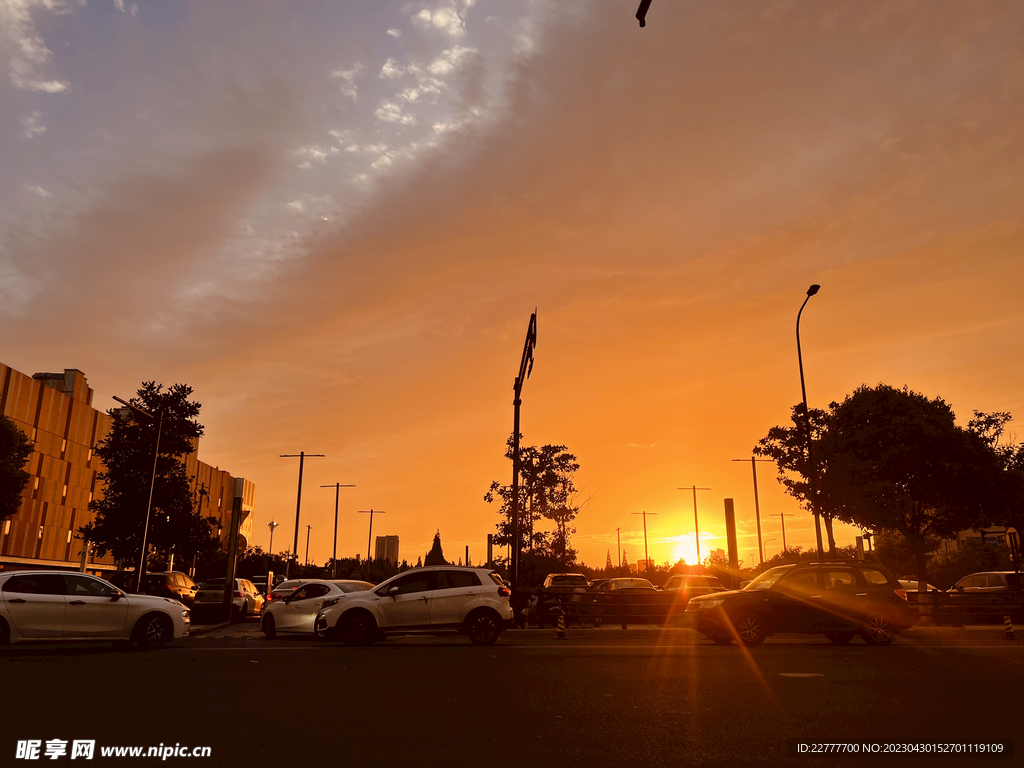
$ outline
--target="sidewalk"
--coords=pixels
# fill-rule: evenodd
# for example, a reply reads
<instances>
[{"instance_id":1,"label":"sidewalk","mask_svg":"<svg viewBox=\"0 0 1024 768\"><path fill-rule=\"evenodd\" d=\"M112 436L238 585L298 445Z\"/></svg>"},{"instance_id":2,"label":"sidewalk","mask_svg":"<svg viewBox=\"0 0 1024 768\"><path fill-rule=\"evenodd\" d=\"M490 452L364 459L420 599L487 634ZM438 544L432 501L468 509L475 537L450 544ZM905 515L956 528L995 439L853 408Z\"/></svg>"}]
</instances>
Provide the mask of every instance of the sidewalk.
<instances>
[{"instance_id":1,"label":"sidewalk","mask_svg":"<svg viewBox=\"0 0 1024 768\"><path fill-rule=\"evenodd\" d=\"M937 640L946 639L1005 639L1005 627L1001 625L967 625L965 626L915 626L900 632L898 637L904 640L927 639ZM580 637L596 633L604 635L615 634L624 637L665 636L676 636L697 635L696 631L687 627L668 627L650 624L630 624L624 631L619 624L603 624L597 627L574 625L566 626L566 636ZM520 637L549 637L557 633L557 628L545 623L543 630L536 625L532 625L528 628L513 628L505 631ZM1007 642L1024 642L1024 626L1014 626L1014 639Z\"/></svg>"}]
</instances>

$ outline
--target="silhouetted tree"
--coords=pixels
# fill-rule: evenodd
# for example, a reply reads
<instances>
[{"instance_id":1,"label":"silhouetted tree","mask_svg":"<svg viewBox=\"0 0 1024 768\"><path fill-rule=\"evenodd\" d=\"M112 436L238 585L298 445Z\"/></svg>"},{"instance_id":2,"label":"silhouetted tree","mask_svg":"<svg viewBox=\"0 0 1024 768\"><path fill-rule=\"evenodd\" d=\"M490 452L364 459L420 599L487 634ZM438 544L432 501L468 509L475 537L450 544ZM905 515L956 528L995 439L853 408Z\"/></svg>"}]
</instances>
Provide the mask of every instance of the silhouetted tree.
<instances>
[{"instance_id":1,"label":"silhouetted tree","mask_svg":"<svg viewBox=\"0 0 1024 768\"><path fill-rule=\"evenodd\" d=\"M33 450L33 442L7 417L0 414L0 521L17 513L22 503L22 494L30 479L30 475L24 468L26 462Z\"/></svg>"},{"instance_id":2,"label":"silhouetted tree","mask_svg":"<svg viewBox=\"0 0 1024 768\"><path fill-rule=\"evenodd\" d=\"M873 389L863 385L841 403L832 403L827 411L812 412L811 424L816 443L813 451L817 474L816 507L824 514L869 530L894 530L904 535L914 550L918 580L927 582L927 554L935 537L949 537L962 529L975 527L1007 502L997 455L979 424L988 423L982 414L965 429L956 425L953 411L940 397L933 400L911 390L879 385ZM802 412L794 408L795 427L774 427L755 449L755 453L776 459L786 490L806 503L810 500L809 469L803 447L795 436L800 432Z\"/></svg>"},{"instance_id":3,"label":"silhouetted tree","mask_svg":"<svg viewBox=\"0 0 1024 768\"><path fill-rule=\"evenodd\" d=\"M144 382L131 404L155 415L163 411L163 417L147 538L148 549L163 551L173 549L176 557L186 560L194 555L215 551L220 544L210 530L218 519L199 515L194 504L183 457L194 451L196 442L203 433L203 426L196 421L201 405L189 400L193 388L178 383L167 389L153 382ZM104 488L103 498L90 502L89 507L96 515L96 519L79 530L100 556L110 552L121 567L127 562L137 562L146 519L158 423L137 415L129 409L112 409L113 422L109 434L98 445L95 453L104 465L98 477Z\"/></svg>"},{"instance_id":4,"label":"silhouetted tree","mask_svg":"<svg viewBox=\"0 0 1024 768\"><path fill-rule=\"evenodd\" d=\"M521 479L519 488L520 534L520 547L523 552L555 557L563 569L573 567L576 561L577 551L571 547L571 536L577 531L573 524L581 508L576 502L577 490L574 484L574 476L579 467L576 456L567 452L565 445L546 445L539 448L532 446L521 446ZM501 500L500 519L496 527L498 532L494 539L495 545L501 547L509 546L513 538L511 489L494 480L484 498L487 503ZM512 461L514 441L511 435L507 442L506 458ZM545 520L554 524L554 531L539 530L538 523Z\"/></svg>"},{"instance_id":5,"label":"silhouetted tree","mask_svg":"<svg viewBox=\"0 0 1024 768\"><path fill-rule=\"evenodd\" d=\"M431 549L426 555L423 562L425 566L444 565L448 564L444 557L440 538L439 529L435 535Z\"/></svg>"}]
</instances>

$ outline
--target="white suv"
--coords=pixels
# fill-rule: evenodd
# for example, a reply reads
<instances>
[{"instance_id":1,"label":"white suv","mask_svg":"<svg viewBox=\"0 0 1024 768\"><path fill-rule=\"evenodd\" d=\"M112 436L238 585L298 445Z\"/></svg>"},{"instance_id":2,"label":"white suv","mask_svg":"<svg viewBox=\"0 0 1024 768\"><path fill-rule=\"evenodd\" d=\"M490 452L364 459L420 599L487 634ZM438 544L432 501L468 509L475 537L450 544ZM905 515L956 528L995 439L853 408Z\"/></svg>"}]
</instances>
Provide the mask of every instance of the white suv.
<instances>
[{"instance_id":1,"label":"white suv","mask_svg":"<svg viewBox=\"0 0 1024 768\"><path fill-rule=\"evenodd\" d=\"M366 645L387 634L408 634L456 631L467 635L474 645L492 645L504 629L511 624L513 616L509 600L511 593L497 573L487 568L435 566L415 569L394 576L373 589L348 595L341 601L322 610L316 617L315 627L317 636L341 640L347 645Z\"/></svg>"}]
</instances>

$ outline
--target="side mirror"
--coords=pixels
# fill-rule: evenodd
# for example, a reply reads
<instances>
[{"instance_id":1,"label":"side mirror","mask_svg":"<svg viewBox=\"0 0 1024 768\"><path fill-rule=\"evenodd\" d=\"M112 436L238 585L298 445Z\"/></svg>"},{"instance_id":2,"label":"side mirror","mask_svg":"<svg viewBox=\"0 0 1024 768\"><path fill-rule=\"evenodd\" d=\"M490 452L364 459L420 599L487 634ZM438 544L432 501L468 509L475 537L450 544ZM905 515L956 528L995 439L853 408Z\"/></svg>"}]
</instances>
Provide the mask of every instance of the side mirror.
<instances>
[{"instance_id":1,"label":"side mirror","mask_svg":"<svg viewBox=\"0 0 1024 768\"><path fill-rule=\"evenodd\" d=\"M399 593L399 587L395 586L394 586L389 589L387 595L393 598Z\"/></svg>"},{"instance_id":2,"label":"side mirror","mask_svg":"<svg viewBox=\"0 0 1024 768\"><path fill-rule=\"evenodd\" d=\"M118 592L113 593L115 594L111 597L111 602L115 602L120 600L122 596L122 593L118 591Z\"/></svg>"}]
</instances>

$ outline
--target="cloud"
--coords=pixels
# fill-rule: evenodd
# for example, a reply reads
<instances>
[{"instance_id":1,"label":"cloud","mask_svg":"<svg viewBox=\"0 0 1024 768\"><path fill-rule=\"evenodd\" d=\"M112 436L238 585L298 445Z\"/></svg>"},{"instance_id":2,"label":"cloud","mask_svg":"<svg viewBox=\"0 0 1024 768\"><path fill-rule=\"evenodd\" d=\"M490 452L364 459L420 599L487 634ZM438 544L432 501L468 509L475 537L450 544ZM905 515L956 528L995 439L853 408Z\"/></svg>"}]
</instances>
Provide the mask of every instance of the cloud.
<instances>
[{"instance_id":1,"label":"cloud","mask_svg":"<svg viewBox=\"0 0 1024 768\"><path fill-rule=\"evenodd\" d=\"M30 114L22 117L20 121L22 130L20 135L24 138L31 139L35 136L45 133L47 130L46 126L41 123L42 115L41 111L37 110Z\"/></svg>"},{"instance_id":2,"label":"cloud","mask_svg":"<svg viewBox=\"0 0 1024 768\"><path fill-rule=\"evenodd\" d=\"M389 123L396 123L404 125L415 125L417 122L415 116L404 113L399 105L389 100L383 100L374 114L378 121Z\"/></svg>"},{"instance_id":3,"label":"cloud","mask_svg":"<svg viewBox=\"0 0 1024 768\"><path fill-rule=\"evenodd\" d=\"M19 90L49 93L60 93L68 90L70 86L66 81L45 78L40 72L52 57L52 53L37 30L32 18L32 11L39 9L55 13L65 12L65 4L59 0L0 0L0 54L8 56L9 80Z\"/></svg>"},{"instance_id":4,"label":"cloud","mask_svg":"<svg viewBox=\"0 0 1024 768\"><path fill-rule=\"evenodd\" d=\"M465 0L464 2L440 6L433 10L423 9L411 17L413 24L423 30L439 31L453 38L465 37L466 31L465 19L468 11L474 4L473 0Z\"/></svg>"},{"instance_id":5,"label":"cloud","mask_svg":"<svg viewBox=\"0 0 1024 768\"><path fill-rule=\"evenodd\" d=\"M342 79L341 92L345 95L353 99L357 99L357 88L355 84L356 78L363 68L363 64L359 62L349 69L341 69L333 71L330 76L333 79Z\"/></svg>"},{"instance_id":6,"label":"cloud","mask_svg":"<svg viewBox=\"0 0 1024 768\"><path fill-rule=\"evenodd\" d=\"M395 28L391 28L386 31L388 35L394 38L400 38L402 33L399 29Z\"/></svg>"},{"instance_id":7,"label":"cloud","mask_svg":"<svg viewBox=\"0 0 1024 768\"><path fill-rule=\"evenodd\" d=\"M443 75L448 73L460 65L463 59L472 54L477 53L476 49L459 46L445 50L428 65L427 70L433 75Z\"/></svg>"},{"instance_id":8,"label":"cloud","mask_svg":"<svg viewBox=\"0 0 1024 768\"><path fill-rule=\"evenodd\" d=\"M42 198L48 198L52 197L52 193L40 186L36 185L24 185L22 189L27 192Z\"/></svg>"}]
</instances>

